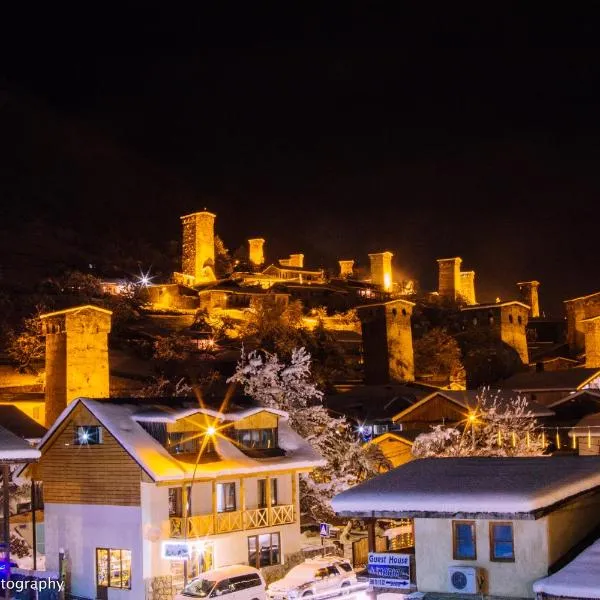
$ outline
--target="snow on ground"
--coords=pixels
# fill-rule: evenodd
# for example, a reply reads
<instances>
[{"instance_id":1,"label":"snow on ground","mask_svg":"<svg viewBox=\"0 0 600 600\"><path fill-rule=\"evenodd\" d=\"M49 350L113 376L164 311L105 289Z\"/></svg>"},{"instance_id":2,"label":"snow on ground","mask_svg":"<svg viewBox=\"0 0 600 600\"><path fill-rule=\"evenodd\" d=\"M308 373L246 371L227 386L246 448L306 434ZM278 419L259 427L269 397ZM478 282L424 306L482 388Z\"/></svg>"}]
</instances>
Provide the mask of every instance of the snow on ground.
<instances>
[{"instance_id":1,"label":"snow on ground","mask_svg":"<svg viewBox=\"0 0 600 600\"><path fill-rule=\"evenodd\" d=\"M18 568L25 570L33 570L33 559L30 555L22 558L11 556L11 560L12 560L18 564ZM45 555L37 555L37 571L45 571Z\"/></svg>"},{"instance_id":2,"label":"snow on ground","mask_svg":"<svg viewBox=\"0 0 600 600\"><path fill-rule=\"evenodd\" d=\"M554 596L563 596L584 599L600 599L600 540L597 540L572 561L556 573L534 583L533 590L537 593L543 593Z\"/></svg>"}]
</instances>

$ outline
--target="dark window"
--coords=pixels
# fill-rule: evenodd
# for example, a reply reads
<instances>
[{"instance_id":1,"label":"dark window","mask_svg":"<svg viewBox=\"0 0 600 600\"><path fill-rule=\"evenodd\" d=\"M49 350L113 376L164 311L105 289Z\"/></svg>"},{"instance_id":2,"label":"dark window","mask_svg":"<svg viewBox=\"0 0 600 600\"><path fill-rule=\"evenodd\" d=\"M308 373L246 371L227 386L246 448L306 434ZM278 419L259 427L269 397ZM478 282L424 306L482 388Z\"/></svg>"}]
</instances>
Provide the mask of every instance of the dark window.
<instances>
[{"instance_id":1,"label":"dark window","mask_svg":"<svg viewBox=\"0 0 600 600\"><path fill-rule=\"evenodd\" d=\"M314 576L315 580L321 580L327 577L328 573L327 568L323 567L324 568L317 569Z\"/></svg>"},{"instance_id":2,"label":"dark window","mask_svg":"<svg viewBox=\"0 0 600 600\"><path fill-rule=\"evenodd\" d=\"M169 496L169 517L178 517L180 518L184 516L183 497L183 489L179 486L174 488L169 488L168 492ZM188 500L187 513L189 516L190 512L190 502L191 486L188 486L187 493Z\"/></svg>"},{"instance_id":3,"label":"dark window","mask_svg":"<svg viewBox=\"0 0 600 600\"><path fill-rule=\"evenodd\" d=\"M231 512L236 510L236 494L235 483L219 483L217 486L217 512Z\"/></svg>"},{"instance_id":4,"label":"dark window","mask_svg":"<svg viewBox=\"0 0 600 600\"><path fill-rule=\"evenodd\" d=\"M335 566L328 566L327 568L327 572L328 576L335 576L339 575L339 571L337 570Z\"/></svg>"},{"instance_id":5,"label":"dark window","mask_svg":"<svg viewBox=\"0 0 600 600\"><path fill-rule=\"evenodd\" d=\"M490 559L493 561L500 561L515 562L514 550L513 529L512 523L490 523Z\"/></svg>"},{"instance_id":6,"label":"dark window","mask_svg":"<svg viewBox=\"0 0 600 600\"><path fill-rule=\"evenodd\" d=\"M259 575L255 574L246 575L230 578L230 582L233 586L235 591L239 591L251 588L260 586L262 583Z\"/></svg>"},{"instance_id":7,"label":"dark window","mask_svg":"<svg viewBox=\"0 0 600 600\"><path fill-rule=\"evenodd\" d=\"M522 325L522 317L519 315L517 319L519 325Z\"/></svg>"},{"instance_id":8,"label":"dark window","mask_svg":"<svg viewBox=\"0 0 600 600\"><path fill-rule=\"evenodd\" d=\"M220 596L230 594L234 592L235 590L229 579L224 579L216 584L211 596Z\"/></svg>"},{"instance_id":9,"label":"dark window","mask_svg":"<svg viewBox=\"0 0 600 600\"><path fill-rule=\"evenodd\" d=\"M252 449L272 449L277 447L277 428L271 428L267 429L254 429L238 430L237 434L239 443L242 447Z\"/></svg>"},{"instance_id":10,"label":"dark window","mask_svg":"<svg viewBox=\"0 0 600 600\"><path fill-rule=\"evenodd\" d=\"M353 569L351 565L349 563L345 562L340 562L342 563L338 563L337 566L346 572L351 572Z\"/></svg>"},{"instance_id":11,"label":"dark window","mask_svg":"<svg viewBox=\"0 0 600 600\"><path fill-rule=\"evenodd\" d=\"M257 481L258 491L258 508L267 508L267 479L260 479ZM271 505L275 507L278 503L278 487L276 478L270 478L271 496Z\"/></svg>"},{"instance_id":12,"label":"dark window","mask_svg":"<svg viewBox=\"0 0 600 600\"><path fill-rule=\"evenodd\" d=\"M513 321L513 315L511 314L510 313L508 317L509 323L511 323L512 325Z\"/></svg>"},{"instance_id":13,"label":"dark window","mask_svg":"<svg viewBox=\"0 0 600 600\"><path fill-rule=\"evenodd\" d=\"M476 560L476 544L475 523L471 521L453 521L453 558L456 560Z\"/></svg>"},{"instance_id":14,"label":"dark window","mask_svg":"<svg viewBox=\"0 0 600 600\"><path fill-rule=\"evenodd\" d=\"M248 537L248 559L249 565L259 568L271 565L280 564L280 537L279 533L271 533Z\"/></svg>"},{"instance_id":15,"label":"dark window","mask_svg":"<svg viewBox=\"0 0 600 600\"><path fill-rule=\"evenodd\" d=\"M102 431L100 426L76 426L74 434L74 445L97 445L102 443Z\"/></svg>"}]
</instances>

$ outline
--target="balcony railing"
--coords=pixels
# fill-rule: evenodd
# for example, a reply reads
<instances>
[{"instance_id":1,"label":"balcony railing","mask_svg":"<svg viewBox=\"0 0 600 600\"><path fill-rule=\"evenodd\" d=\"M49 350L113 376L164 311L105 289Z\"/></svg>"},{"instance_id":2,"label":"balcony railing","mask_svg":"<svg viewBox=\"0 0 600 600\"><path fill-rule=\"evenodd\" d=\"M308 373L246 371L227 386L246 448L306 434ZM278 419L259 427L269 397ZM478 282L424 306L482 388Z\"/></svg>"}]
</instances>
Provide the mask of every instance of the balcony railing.
<instances>
[{"instance_id":1,"label":"balcony railing","mask_svg":"<svg viewBox=\"0 0 600 600\"><path fill-rule=\"evenodd\" d=\"M222 533L226 533L234 531L252 529L293 523L295 517L294 504L288 505L279 505L268 508L260 508L241 511L237 511L191 516L186 519L178 517L170 517L170 538L181 538L186 537L186 530L188 538L195 538Z\"/></svg>"}]
</instances>

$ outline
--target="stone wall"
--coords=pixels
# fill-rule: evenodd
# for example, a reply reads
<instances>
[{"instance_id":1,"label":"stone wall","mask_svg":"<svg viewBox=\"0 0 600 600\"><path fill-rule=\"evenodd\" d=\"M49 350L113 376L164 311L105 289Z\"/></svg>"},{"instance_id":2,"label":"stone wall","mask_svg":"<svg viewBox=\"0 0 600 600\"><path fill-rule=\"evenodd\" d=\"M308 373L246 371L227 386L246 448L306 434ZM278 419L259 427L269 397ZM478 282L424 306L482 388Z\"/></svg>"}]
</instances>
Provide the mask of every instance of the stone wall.
<instances>
[{"instance_id":1,"label":"stone wall","mask_svg":"<svg viewBox=\"0 0 600 600\"><path fill-rule=\"evenodd\" d=\"M585 343L586 361L585 366L588 368L600 368L600 316L588 319L583 322L585 334Z\"/></svg>"},{"instance_id":2,"label":"stone wall","mask_svg":"<svg viewBox=\"0 0 600 600\"><path fill-rule=\"evenodd\" d=\"M249 259L251 263L255 266L261 266L265 262L264 255L264 244L265 240L261 238L254 238L248 240L249 246Z\"/></svg>"},{"instance_id":3,"label":"stone wall","mask_svg":"<svg viewBox=\"0 0 600 600\"><path fill-rule=\"evenodd\" d=\"M214 242L214 222L217 215L204 211L181 217L183 229L182 240L182 271L184 275L194 276L196 284L214 280L215 247Z\"/></svg>"},{"instance_id":4,"label":"stone wall","mask_svg":"<svg viewBox=\"0 0 600 600\"><path fill-rule=\"evenodd\" d=\"M600 316L600 292L586 296L566 301L565 306L567 317L567 339L571 352L575 353L582 352L585 348L585 332L582 320Z\"/></svg>"},{"instance_id":5,"label":"stone wall","mask_svg":"<svg viewBox=\"0 0 600 600\"><path fill-rule=\"evenodd\" d=\"M393 278L391 262L393 255L390 251L385 251L385 252L369 254L370 261L371 279L372 283L379 286L383 291L388 292L392 291L393 287Z\"/></svg>"},{"instance_id":6,"label":"stone wall","mask_svg":"<svg viewBox=\"0 0 600 600\"><path fill-rule=\"evenodd\" d=\"M476 304L475 281L475 271L465 271L460 273L460 294L465 302L469 305L473 305Z\"/></svg>"},{"instance_id":7,"label":"stone wall","mask_svg":"<svg viewBox=\"0 0 600 600\"><path fill-rule=\"evenodd\" d=\"M527 282L521 282L517 284L520 292L522 301L530 307L530 316L534 318L540 317L538 288L540 284L538 281L529 281Z\"/></svg>"},{"instance_id":8,"label":"stone wall","mask_svg":"<svg viewBox=\"0 0 600 600\"><path fill-rule=\"evenodd\" d=\"M440 296L454 300L458 298L461 293L461 274L460 269L462 261L461 257L455 257L446 259L438 259L439 277L438 292Z\"/></svg>"}]
</instances>

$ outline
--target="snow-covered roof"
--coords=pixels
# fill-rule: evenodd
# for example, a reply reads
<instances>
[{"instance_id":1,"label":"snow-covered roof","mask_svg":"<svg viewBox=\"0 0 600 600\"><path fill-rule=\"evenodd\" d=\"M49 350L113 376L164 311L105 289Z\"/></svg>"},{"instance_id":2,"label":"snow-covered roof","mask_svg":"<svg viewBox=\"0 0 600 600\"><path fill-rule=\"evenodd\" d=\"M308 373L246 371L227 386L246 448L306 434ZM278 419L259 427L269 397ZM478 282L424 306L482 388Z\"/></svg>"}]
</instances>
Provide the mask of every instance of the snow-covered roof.
<instances>
[{"instance_id":1,"label":"snow-covered roof","mask_svg":"<svg viewBox=\"0 0 600 600\"><path fill-rule=\"evenodd\" d=\"M554 504L583 492L600 487L600 457L563 456L559 457L497 458L478 457L472 458L428 458L413 461L343 492L333 499L333 509L342 516L404 517L432 517L447 518L459 515L476 515L493 513L513 518L534 519L549 511Z\"/></svg>"},{"instance_id":2,"label":"snow-covered roof","mask_svg":"<svg viewBox=\"0 0 600 600\"><path fill-rule=\"evenodd\" d=\"M136 413L132 418L138 422L152 422L173 423L180 419L187 418L197 414L201 414L215 418L221 421L225 421L232 422L241 420L262 412L274 414L284 420L288 420L288 414L284 411L272 408L262 407L254 407L239 411L223 412L217 410L201 407L203 408L188 408L177 411L167 411L156 408Z\"/></svg>"},{"instance_id":3,"label":"snow-covered roof","mask_svg":"<svg viewBox=\"0 0 600 600\"><path fill-rule=\"evenodd\" d=\"M569 369L549 371L530 371L515 374L502 382L502 389L509 389L521 392L530 391L574 391L583 389L591 382L600 377L600 369L595 368L577 367Z\"/></svg>"},{"instance_id":4,"label":"snow-covered roof","mask_svg":"<svg viewBox=\"0 0 600 600\"><path fill-rule=\"evenodd\" d=\"M183 480L191 478L195 470L197 479L270 471L282 469L308 469L324 465L325 461L314 451L312 447L290 428L287 423L280 420L278 430L279 448L284 451L284 455L265 458L250 457L236 447L233 442L222 436L214 436L215 450L221 459L210 462L199 462L196 468L194 462L185 462L170 454L164 446L147 432L138 421L140 415L149 415L154 408L149 399L149 404L112 402L108 400L95 400L84 398L79 398L68 406L41 441L40 448L43 452L44 446L77 405L83 404L144 470L154 481ZM267 409L260 408L233 413L239 419L242 414L250 415ZM154 422L166 422L163 420L154 419ZM147 418L141 420L146 423L151 420Z\"/></svg>"},{"instance_id":5,"label":"snow-covered roof","mask_svg":"<svg viewBox=\"0 0 600 600\"><path fill-rule=\"evenodd\" d=\"M0 426L0 462L34 462L40 458L40 451L34 448L27 442L6 429Z\"/></svg>"},{"instance_id":6,"label":"snow-covered roof","mask_svg":"<svg viewBox=\"0 0 600 600\"><path fill-rule=\"evenodd\" d=\"M557 572L534 583L533 588L534 593L542 593L552 596L585 599L600 599L600 540L597 540L571 562Z\"/></svg>"}]
</instances>

